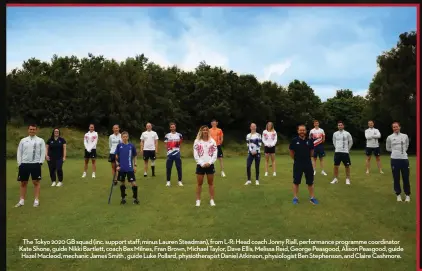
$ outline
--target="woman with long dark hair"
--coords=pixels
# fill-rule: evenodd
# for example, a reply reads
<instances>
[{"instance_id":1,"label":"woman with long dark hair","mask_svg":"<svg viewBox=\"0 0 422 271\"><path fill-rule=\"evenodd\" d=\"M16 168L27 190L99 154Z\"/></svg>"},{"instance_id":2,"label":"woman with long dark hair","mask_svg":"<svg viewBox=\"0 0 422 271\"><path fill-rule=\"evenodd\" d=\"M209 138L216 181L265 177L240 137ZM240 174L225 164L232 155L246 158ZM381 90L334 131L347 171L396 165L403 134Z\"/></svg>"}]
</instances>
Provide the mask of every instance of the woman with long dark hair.
<instances>
[{"instance_id":1,"label":"woman with long dark hair","mask_svg":"<svg viewBox=\"0 0 422 271\"><path fill-rule=\"evenodd\" d=\"M66 141L63 137L62 139L59 128L55 128L52 132L51 137L47 140L46 145L46 159L48 163L51 181L52 181L52 186L58 186L58 187L62 186L63 178L63 164L66 159ZM58 182L55 181L58 180Z\"/></svg>"}]
</instances>

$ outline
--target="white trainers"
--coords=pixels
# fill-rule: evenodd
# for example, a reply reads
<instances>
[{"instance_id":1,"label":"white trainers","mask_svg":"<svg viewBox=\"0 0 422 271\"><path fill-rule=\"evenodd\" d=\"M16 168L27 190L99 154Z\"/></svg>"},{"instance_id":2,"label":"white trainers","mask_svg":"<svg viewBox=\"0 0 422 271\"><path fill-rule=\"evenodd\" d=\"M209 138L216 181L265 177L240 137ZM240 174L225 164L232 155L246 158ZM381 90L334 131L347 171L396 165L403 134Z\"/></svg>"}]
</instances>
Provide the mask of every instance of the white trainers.
<instances>
[{"instance_id":1,"label":"white trainers","mask_svg":"<svg viewBox=\"0 0 422 271\"><path fill-rule=\"evenodd\" d=\"M34 207L38 207L39 205L39 201L37 200L35 200L33 206Z\"/></svg>"},{"instance_id":2,"label":"white trainers","mask_svg":"<svg viewBox=\"0 0 422 271\"><path fill-rule=\"evenodd\" d=\"M180 180L178 183L178 186L183 186L183 184Z\"/></svg>"},{"instance_id":3,"label":"white trainers","mask_svg":"<svg viewBox=\"0 0 422 271\"><path fill-rule=\"evenodd\" d=\"M92 178L96 178L96 175L94 171L92 174Z\"/></svg>"},{"instance_id":4,"label":"white trainers","mask_svg":"<svg viewBox=\"0 0 422 271\"><path fill-rule=\"evenodd\" d=\"M16 208L23 206L24 206L24 202L25 201L21 200L15 205L15 209Z\"/></svg>"},{"instance_id":5,"label":"white trainers","mask_svg":"<svg viewBox=\"0 0 422 271\"><path fill-rule=\"evenodd\" d=\"M268 176L268 172L265 172L264 176L267 177Z\"/></svg>"},{"instance_id":6,"label":"white trainers","mask_svg":"<svg viewBox=\"0 0 422 271\"><path fill-rule=\"evenodd\" d=\"M313 175L315 176L316 175L316 171L315 169Z\"/></svg>"},{"instance_id":7,"label":"white trainers","mask_svg":"<svg viewBox=\"0 0 422 271\"><path fill-rule=\"evenodd\" d=\"M322 175L327 176L327 174L323 169L321 172Z\"/></svg>"},{"instance_id":8,"label":"white trainers","mask_svg":"<svg viewBox=\"0 0 422 271\"><path fill-rule=\"evenodd\" d=\"M56 182L52 182L51 186L53 187L56 186Z\"/></svg>"},{"instance_id":9,"label":"white trainers","mask_svg":"<svg viewBox=\"0 0 422 271\"><path fill-rule=\"evenodd\" d=\"M276 176L276 172L273 172L273 176L275 177Z\"/></svg>"},{"instance_id":10,"label":"white trainers","mask_svg":"<svg viewBox=\"0 0 422 271\"><path fill-rule=\"evenodd\" d=\"M346 185L350 185L351 183L350 184L350 179L346 179Z\"/></svg>"},{"instance_id":11,"label":"white trainers","mask_svg":"<svg viewBox=\"0 0 422 271\"><path fill-rule=\"evenodd\" d=\"M210 202L211 207L212 206L216 206L215 202L213 202L215 201L211 199Z\"/></svg>"},{"instance_id":12,"label":"white trainers","mask_svg":"<svg viewBox=\"0 0 422 271\"><path fill-rule=\"evenodd\" d=\"M56 186L59 187L60 187L64 184L62 182L58 182Z\"/></svg>"},{"instance_id":13,"label":"white trainers","mask_svg":"<svg viewBox=\"0 0 422 271\"><path fill-rule=\"evenodd\" d=\"M172 186L171 185L170 181L167 181L166 186L168 187Z\"/></svg>"},{"instance_id":14,"label":"white trainers","mask_svg":"<svg viewBox=\"0 0 422 271\"><path fill-rule=\"evenodd\" d=\"M405 199L405 202L410 202L410 196L407 195Z\"/></svg>"},{"instance_id":15,"label":"white trainers","mask_svg":"<svg viewBox=\"0 0 422 271\"><path fill-rule=\"evenodd\" d=\"M380 174L384 174L385 173L381 170L380 169Z\"/></svg>"},{"instance_id":16,"label":"white trainers","mask_svg":"<svg viewBox=\"0 0 422 271\"><path fill-rule=\"evenodd\" d=\"M244 184L246 185L250 185L251 183L251 181L249 180Z\"/></svg>"},{"instance_id":17,"label":"white trainers","mask_svg":"<svg viewBox=\"0 0 422 271\"><path fill-rule=\"evenodd\" d=\"M255 183L257 185L259 185L259 181L257 179Z\"/></svg>"},{"instance_id":18,"label":"white trainers","mask_svg":"<svg viewBox=\"0 0 422 271\"><path fill-rule=\"evenodd\" d=\"M401 195L397 195L397 202L402 202L402 198Z\"/></svg>"},{"instance_id":19,"label":"white trainers","mask_svg":"<svg viewBox=\"0 0 422 271\"><path fill-rule=\"evenodd\" d=\"M86 173L85 171L82 176L82 178L85 178L87 174Z\"/></svg>"},{"instance_id":20,"label":"white trainers","mask_svg":"<svg viewBox=\"0 0 422 271\"><path fill-rule=\"evenodd\" d=\"M196 200L196 207L199 207L200 205L200 200Z\"/></svg>"},{"instance_id":21,"label":"white trainers","mask_svg":"<svg viewBox=\"0 0 422 271\"><path fill-rule=\"evenodd\" d=\"M226 176L224 172L223 170L221 173L222 178L223 177L227 177Z\"/></svg>"},{"instance_id":22,"label":"white trainers","mask_svg":"<svg viewBox=\"0 0 422 271\"><path fill-rule=\"evenodd\" d=\"M366 174L369 174L369 171L367 169Z\"/></svg>"},{"instance_id":23,"label":"white trainers","mask_svg":"<svg viewBox=\"0 0 422 271\"><path fill-rule=\"evenodd\" d=\"M338 182L337 178L334 178L333 181L332 181L329 183L334 184L338 183Z\"/></svg>"}]
</instances>

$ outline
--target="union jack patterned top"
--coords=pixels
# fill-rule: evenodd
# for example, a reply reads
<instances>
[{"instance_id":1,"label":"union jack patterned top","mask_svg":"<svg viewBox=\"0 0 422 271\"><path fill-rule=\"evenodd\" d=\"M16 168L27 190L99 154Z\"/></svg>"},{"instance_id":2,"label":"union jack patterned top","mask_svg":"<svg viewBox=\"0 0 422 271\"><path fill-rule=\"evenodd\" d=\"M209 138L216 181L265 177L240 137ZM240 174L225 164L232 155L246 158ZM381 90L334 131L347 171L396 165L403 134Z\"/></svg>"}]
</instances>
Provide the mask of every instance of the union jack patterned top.
<instances>
[{"instance_id":1,"label":"union jack patterned top","mask_svg":"<svg viewBox=\"0 0 422 271\"><path fill-rule=\"evenodd\" d=\"M217 146L215 141L211 138L207 141L199 140L195 140L193 148L194 152L194 156L195 160L198 165L202 166L207 163L211 165L212 164L214 164L217 159Z\"/></svg>"}]
</instances>

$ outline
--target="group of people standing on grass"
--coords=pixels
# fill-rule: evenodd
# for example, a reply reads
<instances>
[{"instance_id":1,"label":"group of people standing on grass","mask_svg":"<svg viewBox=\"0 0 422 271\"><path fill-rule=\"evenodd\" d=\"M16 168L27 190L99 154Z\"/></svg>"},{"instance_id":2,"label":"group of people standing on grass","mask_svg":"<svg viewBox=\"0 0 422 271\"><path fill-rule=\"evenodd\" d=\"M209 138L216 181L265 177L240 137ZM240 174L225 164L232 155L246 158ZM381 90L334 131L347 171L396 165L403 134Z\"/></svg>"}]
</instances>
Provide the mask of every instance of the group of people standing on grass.
<instances>
[{"instance_id":1,"label":"group of people standing on grass","mask_svg":"<svg viewBox=\"0 0 422 271\"><path fill-rule=\"evenodd\" d=\"M58 128L53 129L51 137L45 141L36 136L37 126L32 124L28 126L28 136L20 141L17 153L17 160L19 168L18 179L20 183L20 199L16 207L24 206L27 187L30 176L34 185L34 207L39 207L39 200L41 173L41 166L47 159L52 186L63 186L63 164L66 160L66 140L61 136ZM293 166L293 204L299 204L298 192L303 174L305 177L312 204L319 204L314 195L314 180L318 158L320 162L322 176L328 176L324 169L324 152L325 133L323 129L319 127L319 122L314 120L314 128L307 134L306 125L299 125L297 129L298 136L291 141L289 146L290 156L294 161ZM200 127L193 145L194 158L197 164L196 169L197 182L196 193L196 206L200 206L201 193L205 175L207 175L211 206L215 206L214 195L214 187L215 161L219 160L222 178L226 176L224 170L222 145L224 141L223 131L218 126L218 122L214 118L211 122L211 128L205 125ZM111 164L114 185L120 182L121 198L121 204L126 204L126 180L131 184L134 204L139 204L137 187L135 174L137 170L137 149L129 140L129 134L125 132L120 133L120 125L113 125L113 134L109 136L109 146L110 154L108 160ZM274 177L276 176L275 149L277 142L277 133L272 122L268 122L262 136L257 131L256 123L251 123L250 132L246 137L247 152L246 167L247 180L245 185L252 185L251 174L252 163L255 167L255 184L259 185L261 153L261 146L264 145L265 163L265 176L268 176L268 170L270 158ZM392 125L393 133L386 139L386 150L391 153L391 165L394 183L394 190L397 196L397 201L402 201L400 178L402 179L406 202L410 202L409 164L407 152L409 145L409 140L407 135L400 132L401 126L395 121ZM344 123L340 120L337 125L338 129L333 135L334 155L334 178L330 184L338 183L339 165L343 163L346 173L346 184L350 185L350 168L351 164L350 151L353 144L352 136L344 128ZM182 161L180 151L184 136L177 132L175 123L169 123L170 132L165 135L164 140L167 150L166 173L166 186L171 186L171 174L174 163L176 167L179 186L183 186L182 175ZM146 127L140 138L140 153L143 157L144 163L144 178L148 175L148 164L151 160L151 174L155 177L155 164L159 138L156 132L152 130L152 124L147 122ZM85 160L82 178L86 178L90 159L92 164L92 178L96 177L96 165L98 136L94 124L90 124L89 130L84 137L84 156ZM366 173L369 175L371 155L375 156L380 174L383 174L380 157L379 141L381 134L374 126L374 122L370 119L365 135L367 141L366 150Z\"/></svg>"}]
</instances>

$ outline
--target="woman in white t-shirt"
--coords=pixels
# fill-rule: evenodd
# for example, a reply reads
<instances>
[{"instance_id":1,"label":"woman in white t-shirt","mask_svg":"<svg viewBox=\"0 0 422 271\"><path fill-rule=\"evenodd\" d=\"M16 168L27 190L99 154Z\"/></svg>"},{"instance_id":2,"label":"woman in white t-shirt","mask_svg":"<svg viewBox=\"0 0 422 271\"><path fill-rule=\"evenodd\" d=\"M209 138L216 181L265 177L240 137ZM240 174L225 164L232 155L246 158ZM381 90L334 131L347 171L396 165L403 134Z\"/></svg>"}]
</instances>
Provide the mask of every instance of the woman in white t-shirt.
<instances>
[{"instance_id":1,"label":"woman in white t-shirt","mask_svg":"<svg viewBox=\"0 0 422 271\"><path fill-rule=\"evenodd\" d=\"M85 154L84 157L85 158L84 171L82 178L85 178L87 172L89 160L91 159L92 163L92 178L96 177L95 173L96 171L96 161L97 155L96 148L98 141L98 134L95 130L95 128L94 124L90 124L89 129L89 131L85 134L84 139Z\"/></svg>"},{"instance_id":2,"label":"woman in white t-shirt","mask_svg":"<svg viewBox=\"0 0 422 271\"><path fill-rule=\"evenodd\" d=\"M194 143L194 157L197 164L196 171L197 178L196 201L196 206L200 207L200 199L204 177L204 175L207 175L207 180L209 188L210 200L210 205L215 207L214 196L214 185L213 185L215 169L214 164L217 159L217 146L215 141L211 137L208 126L201 126L197 135L197 137Z\"/></svg>"},{"instance_id":3,"label":"woman in white t-shirt","mask_svg":"<svg viewBox=\"0 0 422 271\"><path fill-rule=\"evenodd\" d=\"M268 122L264 131L262 135L262 143L264 144L265 162L265 176L268 176L268 166L269 158L271 157L273 173L273 176L276 176L276 172L275 153L275 146L277 142L277 133L274 128L274 126L272 122Z\"/></svg>"},{"instance_id":4,"label":"woman in white t-shirt","mask_svg":"<svg viewBox=\"0 0 422 271\"><path fill-rule=\"evenodd\" d=\"M112 129L113 130L113 134L109 136L109 147L110 151L109 154L109 158L108 160L111 164L112 170L112 174L114 177L114 181L117 181L118 174L116 174L116 165L115 154L116 148L119 143L122 143L122 139L121 137L119 125L114 125Z\"/></svg>"}]
</instances>

